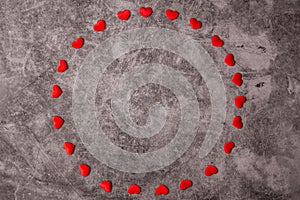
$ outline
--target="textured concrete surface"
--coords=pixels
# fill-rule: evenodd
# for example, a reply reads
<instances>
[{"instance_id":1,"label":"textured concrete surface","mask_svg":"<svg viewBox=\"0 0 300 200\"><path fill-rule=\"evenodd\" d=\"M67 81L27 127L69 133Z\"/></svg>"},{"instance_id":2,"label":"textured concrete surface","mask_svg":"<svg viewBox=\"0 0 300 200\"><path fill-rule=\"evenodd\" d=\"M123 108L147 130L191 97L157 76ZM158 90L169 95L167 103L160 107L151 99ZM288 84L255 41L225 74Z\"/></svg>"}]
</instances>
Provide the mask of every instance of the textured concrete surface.
<instances>
[{"instance_id":1,"label":"textured concrete surface","mask_svg":"<svg viewBox=\"0 0 300 200\"><path fill-rule=\"evenodd\" d=\"M97 1L33 1L0 0L0 7L0 146L0 199L172 199L223 199L228 200L245 199L300 199L300 123L299 112L300 108L299 49L299 0L239 0L139 1L121 1L117 0ZM107 38L123 31L142 27L156 27L172 29L193 37L210 53L218 67L226 88L227 114L223 133L210 154L203 159L196 157L209 123L211 105L208 90L201 76L190 63L178 56L169 52L151 49L137 50L117 59L110 65L103 78L99 81L96 99L97 117L105 126L104 130L108 138L115 144L127 151L141 153L153 151L166 145L175 136L181 109L173 92L166 88L153 83L137 89L129 101L131 118L139 125L147 124L149 109L154 103L160 103L169 111L165 127L156 135L148 139L134 138L119 129L110 113L110 104L109 93L118 77L128 69L141 64L155 62L171 66L184 75L194 87L202 114L197 136L188 151L179 159L169 166L159 171L139 174L127 173L115 170L98 161L86 149L77 133L72 117L72 89L80 65L90 51ZM238 70L244 74L244 85L238 89L230 83L231 75ZM55 114L61 115L67 121L61 130L54 130L51 124L51 117ZM232 99L238 94L244 94L248 100L243 109L237 110L233 105ZM224 48L211 48L210 43L211 34L217 34L225 40ZM232 52L236 57L237 65L231 69L222 63L226 52ZM76 167L82 162L87 163L93 168L89 177L81 177ZM104 179L110 179L113 183L113 191L106 195L97 185ZM142 188L142 193L138 196L127 196L127 187L132 183L138 183ZM166 196L155 196L154 191L156 186L161 183L167 184L171 193ZM105 32L97 33L92 30L93 24L99 19L105 19L108 27ZM164 15L164 10L169 8L178 10L181 16L175 21L168 21ZM66 59L69 64L69 70L62 74L55 73L58 59ZM242 115L245 127L238 131L230 125L234 115ZM146 19L139 16L138 9L142 6L151 6L154 10L153 16ZM212 163L219 168L219 173L211 177L206 177L203 172L205 166ZM59 84L63 90L63 95L58 99L53 100L50 95L52 84ZM202 20L203 28L196 31L190 29L188 21L191 16ZM63 148L63 141L70 141L77 145L74 155L67 156ZM122 9L131 9L132 15L128 21L120 21L115 14ZM81 35L86 41L83 49L75 50L70 47L71 42ZM224 142L233 140L237 146L230 155L225 155L222 150ZM181 179L191 179L195 185L186 191L179 191L178 185Z\"/></svg>"}]
</instances>

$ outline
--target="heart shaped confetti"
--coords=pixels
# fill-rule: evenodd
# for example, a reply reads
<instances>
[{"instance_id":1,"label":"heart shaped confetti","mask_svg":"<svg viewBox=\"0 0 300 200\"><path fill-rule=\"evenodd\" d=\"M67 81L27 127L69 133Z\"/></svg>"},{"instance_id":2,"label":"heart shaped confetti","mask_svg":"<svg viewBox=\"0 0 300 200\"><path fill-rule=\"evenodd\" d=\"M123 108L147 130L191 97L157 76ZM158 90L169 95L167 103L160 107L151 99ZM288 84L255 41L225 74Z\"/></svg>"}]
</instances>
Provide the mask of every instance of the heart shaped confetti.
<instances>
[{"instance_id":1,"label":"heart shaped confetti","mask_svg":"<svg viewBox=\"0 0 300 200\"><path fill-rule=\"evenodd\" d=\"M222 47L224 43L223 40L220 39L218 35L213 35L212 38L212 46L218 47ZM226 64L226 61L225 62Z\"/></svg>"},{"instance_id":2,"label":"heart shaped confetti","mask_svg":"<svg viewBox=\"0 0 300 200\"><path fill-rule=\"evenodd\" d=\"M205 170L205 172L204 172L206 176L211 176L218 173L218 171L217 167L216 167L212 165L208 165Z\"/></svg>"},{"instance_id":3,"label":"heart shaped confetti","mask_svg":"<svg viewBox=\"0 0 300 200\"><path fill-rule=\"evenodd\" d=\"M232 124L235 128L240 129L243 127L243 124L241 116L235 116L233 120Z\"/></svg>"},{"instance_id":4,"label":"heart shaped confetti","mask_svg":"<svg viewBox=\"0 0 300 200\"><path fill-rule=\"evenodd\" d=\"M64 120L59 116L54 116L52 119L54 128L57 129L61 128L64 122Z\"/></svg>"},{"instance_id":5,"label":"heart shaped confetti","mask_svg":"<svg viewBox=\"0 0 300 200\"><path fill-rule=\"evenodd\" d=\"M140 194L141 190L141 188L137 185L135 184L133 184L129 186L128 190L128 194Z\"/></svg>"},{"instance_id":6,"label":"heart shaped confetti","mask_svg":"<svg viewBox=\"0 0 300 200\"><path fill-rule=\"evenodd\" d=\"M103 20L98 20L97 22L93 27L93 29L97 32L105 30L106 26L106 22Z\"/></svg>"},{"instance_id":7,"label":"heart shaped confetti","mask_svg":"<svg viewBox=\"0 0 300 200\"><path fill-rule=\"evenodd\" d=\"M81 174L81 175L85 177L89 175L90 171L90 167L88 165L84 164L80 164L78 168Z\"/></svg>"},{"instance_id":8,"label":"heart shaped confetti","mask_svg":"<svg viewBox=\"0 0 300 200\"><path fill-rule=\"evenodd\" d=\"M61 60L60 59L59 64L57 68L57 72L60 72L61 73L67 70L68 68L67 62L65 60Z\"/></svg>"},{"instance_id":9,"label":"heart shaped confetti","mask_svg":"<svg viewBox=\"0 0 300 200\"><path fill-rule=\"evenodd\" d=\"M105 180L106 181L102 181L100 184L100 188L102 188L105 192L110 193L112 189L112 185L111 181Z\"/></svg>"},{"instance_id":10,"label":"heart shaped confetti","mask_svg":"<svg viewBox=\"0 0 300 200\"><path fill-rule=\"evenodd\" d=\"M224 145L224 151L226 154L230 154L232 150L235 146L236 145L232 142L226 142Z\"/></svg>"},{"instance_id":11,"label":"heart shaped confetti","mask_svg":"<svg viewBox=\"0 0 300 200\"><path fill-rule=\"evenodd\" d=\"M155 194L156 192L156 195L167 195L169 193L169 189L167 188L168 187L162 184L160 185L156 188Z\"/></svg>"},{"instance_id":12,"label":"heart shaped confetti","mask_svg":"<svg viewBox=\"0 0 300 200\"><path fill-rule=\"evenodd\" d=\"M141 7L139 11L141 16L142 16L146 18L150 16L153 12L152 8L150 7Z\"/></svg>"},{"instance_id":13,"label":"heart shaped confetti","mask_svg":"<svg viewBox=\"0 0 300 200\"><path fill-rule=\"evenodd\" d=\"M128 20L131 14L130 10L122 10L124 11L119 11L117 14L119 19L124 20Z\"/></svg>"},{"instance_id":14,"label":"heart shaped confetti","mask_svg":"<svg viewBox=\"0 0 300 200\"><path fill-rule=\"evenodd\" d=\"M74 151L75 147L75 145L70 142L65 142L64 144L64 148L66 152L67 155L72 155Z\"/></svg>"},{"instance_id":15,"label":"heart shaped confetti","mask_svg":"<svg viewBox=\"0 0 300 200\"><path fill-rule=\"evenodd\" d=\"M180 184L180 190L187 190L185 189L190 188L193 184L191 180L182 180Z\"/></svg>"},{"instance_id":16,"label":"heart shaped confetti","mask_svg":"<svg viewBox=\"0 0 300 200\"><path fill-rule=\"evenodd\" d=\"M199 21L195 18L190 18L190 25L192 29L198 29L202 27L202 25L201 21Z\"/></svg>"},{"instance_id":17,"label":"heart shaped confetti","mask_svg":"<svg viewBox=\"0 0 300 200\"><path fill-rule=\"evenodd\" d=\"M62 92L61 88L57 85L53 85L52 88L52 93L51 94L52 98L58 98L62 93Z\"/></svg>"},{"instance_id":18,"label":"heart shaped confetti","mask_svg":"<svg viewBox=\"0 0 300 200\"><path fill-rule=\"evenodd\" d=\"M237 108L242 108L244 104L246 101L246 97L244 96L237 96L236 98L235 96L234 103L235 104Z\"/></svg>"},{"instance_id":19,"label":"heart shaped confetti","mask_svg":"<svg viewBox=\"0 0 300 200\"><path fill-rule=\"evenodd\" d=\"M72 43L72 47L75 48L82 48L84 41L84 39L80 37L78 38L74 41Z\"/></svg>"},{"instance_id":20,"label":"heart shaped confetti","mask_svg":"<svg viewBox=\"0 0 300 200\"><path fill-rule=\"evenodd\" d=\"M235 64L234 55L232 54L227 54L225 58L224 57L224 62L229 66L234 66Z\"/></svg>"},{"instance_id":21,"label":"heart shaped confetti","mask_svg":"<svg viewBox=\"0 0 300 200\"><path fill-rule=\"evenodd\" d=\"M242 74L238 72L234 74L232 78L232 82L237 86L241 86L243 83Z\"/></svg>"},{"instance_id":22,"label":"heart shaped confetti","mask_svg":"<svg viewBox=\"0 0 300 200\"><path fill-rule=\"evenodd\" d=\"M170 20L175 20L179 15L179 13L178 12L174 10L168 10L170 9L166 10L166 17Z\"/></svg>"}]
</instances>

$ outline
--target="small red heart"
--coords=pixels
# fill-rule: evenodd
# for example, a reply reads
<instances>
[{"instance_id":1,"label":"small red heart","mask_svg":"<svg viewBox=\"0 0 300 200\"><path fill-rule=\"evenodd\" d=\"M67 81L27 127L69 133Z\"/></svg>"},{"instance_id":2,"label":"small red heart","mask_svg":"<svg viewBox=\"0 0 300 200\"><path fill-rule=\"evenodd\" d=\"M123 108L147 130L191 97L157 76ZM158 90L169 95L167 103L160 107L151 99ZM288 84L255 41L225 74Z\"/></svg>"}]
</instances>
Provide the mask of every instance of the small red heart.
<instances>
[{"instance_id":1,"label":"small red heart","mask_svg":"<svg viewBox=\"0 0 300 200\"><path fill-rule=\"evenodd\" d=\"M141 190L141 188L137 185L135 184L133 184L129 186L128 190L128 194L140 194Z\"/></svg>"},{"instance_id":2,"label":"small red heart","mask_svg":"<svg viewBox=\"0 0 300 200\"><path fill-rule=\"evenodd\" d=\"M169 193L169 189L164 185L163 184L159 185L156 189L156 192L155 190L156 195L167 195Z\"/></svg>"},{"instance_id":3,"label":"small red heart","mask_svg":"<svg viewBox=\"0 0 300 200\"><path fill-rule=\"evenodd\" d=\"M80 37L78 38L74 41L72 43L72 47L75 48L81 48L83 46L84 40L84 39Z\"/></svg>"},{"instance_id":4,"label":"small red heart","mask_svg":"<svg viewBox=\"0 0 300 200\"><path fill-rule=\"evenodd\" d=\"M185 190L193 185L192 181L190 180L182 180L180 184L180 190Z\"/></svg>"},{"instance_id":5,"label":"small red heart","mask_svg":"<svg viewBox=\"0 0 300 200\"><path fill-rule=\"evenodd\" d=\"M234 55L232 54L227 54L225 58L224 57L224 62L229 66L234 66L235 64Z\"/></svg>"},{"instance_id":6,"label":"small red heart","mask_svg":"<svg viewBox=\"0 0 300 200\"><path fill-rule=\"evenodd\" d=\"M235 116L233 120L232 125L238 129L241 129L243 126L243 124L241 116Z\"/></svg>"},{"instance_id":7,"label":"small red heart","mask_svg":"<svg viewBox=\"0 0 300 200\"><path fill-rule=\"evenodd\" d=\"M151 7L141 7L139 11L141 16L145 17L145 18L149 17L152 13L153 11Z\"/></svg>"},{"instance_id":8,"label":"small red heart","mask_svg":"<svg viewBox=\"0 0 300 200\"><path fill-rule=\"evenodd\" d=\"M119 19L124 20L128 20L128 17L129 19L131 12L130 14L130 10L122 10L124 11L119 11L117 14Z\"/></svg>"},{"instance_id":9,"label":"small red heart","mask_svg":"<svg viewBox=\"0 0 300 200\"><path fill-rule=\"evenodd\" d=\"M205 175L208 176L212 176L213 174L217 174L218 172L218 171L217 167L216 167L212 165L208 165L205 170Z\"/></svg>"},{"instance_id":10,"label":"small red heart","mask_svg":"<svg viewBox=\"0 0 300 200\"><path fill-rule=\"evenodd\" d=\"M60 59L59 64L57 68L57 71L61 73L67 70L68 68L67 62L65 60L61 60Z\"/></svg>"},{"instance_id":11,"label":"small red heart","mask_svg":"<svg viewBox=\"0 0 300 200\"><path fill-rule=\"evenodd\" d=\"M72 155L74 151L75 147L75 145L69 142L65 142L64 145L65 150L67 154L68 155Z\"/></svg>"},{"instance_id":12,"label":"small red heart","mask_svg":"<svg viewBox=\"0 0 300 200\"><path fill-rule=\"evenodd\" d=\"M223 40L220 39L218 35L213 35L212 38L212 45L216 47L220 47L223 46L224 43Z\"/></svg>"},{"instance_id":13,"label":"small red heart","mask_svg":"<svg viewBox=\"0 0 300 200\"><path fill-rule=\"evenodd\" d=\"M195 18L190 18L190 25L192 28L193 29L198 29L202 27L202 25L201 21L199 21Z\"/></svg>"},{"instance_id":14,"label":"small red heart","mask_svg":"<svg viewBox=\"0 0 300 200\"><path fill-rule=\"evenodd\" d=\"M179 15L180 14L176 11L172 10L167 9L169 10L166 10L166 17L170 20L175 20Z\"/></svg>"},{"instance_id":15,"label":"small red heart","mask_svg":"<svg viewBox=\"0 0 300 200\"><path fill-rule=\"evenodd\" d=\"M52 95L51 93L52 98L58 98L62 93L62 92L61 88L57 85L53 85L52 88Z\"/></svg>"},{"instance_id":16,"label":"small red heart","mask_svg":"<svg viewBox=\"0 0 300 200\"><path fill-rule=\"evenodd\" d=\"M64 122L64 120L59 116L54 116L52 119L54 128L57 129L61 128Z\"/></svg>"},{"instance_id":17,"label":"small red heart","mask_svg":"<svg viewBox=\"0 0 300 200\"><path fill-rule=\"evenodd\" d=\"M246 97L244 96L237 96L236 98L235 96L234 102L237 108L242 108L244 103L246 102Z\"/></svg>"},{"instance_id":18,"label":"small red heart","mask_svg":"<svg viewBox=\"0 0 300 200\"><path fill-rule=\"evenodd\" d=\"M102 181L100 184L100 188L101 188L106 192L108 193L111 192L112 188L112 184L111 181L105 180L106 181Z\"/></svg>"},{"instance_id":19,"label":"small red heart","mask_svg":"<svg viewBox=\"0 0 300 200\"><path fill-rule=\"evenodd\" d=\"M93 27L94 30L98 32L101 31L105 30L106 26L106 22L103 20L98 20L97 22Z\"/></svg>"},{"instance_id":20,"label":"small red heart","mask_svg":"<svg viewBox=\"0 0 300 200\"><path fill-rule=\"evenodd\" d=\"M224 151L226 154L230 154L232 150L235 146L236 145L232 142L226 142L224 145Z\"/></svg>"},{"instance_id":21,"label":"small red heart","mask_svg":"<svg viewBox=\"0 0 300 200\"><path fill-rule=\"evenodd\" d=\"M88 165L84 164L80 164L78 168L81 174L81 175L85 177L89 175L90 171L90 167Z\"/></svg>"},{"instance_id":22,"label":"small red heart","mask_svg":"<svg viewBox=\"0 0 300 200\"><path fill-rule=\"evenodd\" d=\"M241 86L243 83L242 74L238 72L234 74L232 78L232 82L237 86Z\"/></svg>"}]
</instances>

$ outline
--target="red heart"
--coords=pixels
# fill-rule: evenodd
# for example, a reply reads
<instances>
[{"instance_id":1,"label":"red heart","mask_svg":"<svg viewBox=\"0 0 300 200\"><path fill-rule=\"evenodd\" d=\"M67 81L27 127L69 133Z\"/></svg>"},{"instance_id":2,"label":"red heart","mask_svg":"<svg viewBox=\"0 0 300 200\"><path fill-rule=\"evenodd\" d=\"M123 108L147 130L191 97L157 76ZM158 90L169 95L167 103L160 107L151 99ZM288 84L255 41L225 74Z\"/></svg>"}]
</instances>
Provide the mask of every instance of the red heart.
<instances>
[{"instance_id":1,"label":"red heart","mask_svg":"<svg viewBox=\"0 0 300 200\"><path fill-rule=\"evenodd\" d=\"M130 14L130 10L124 10L117 13L117 14L119 18L119 19L124 20L128 20L128 17L129 19L131 12Z\"/></svg>"},{"instance_id":2,"label":"red heart","mask_svg":"<svg viewBox=\"0 0 300 200\"><path fill-rule=\"evenodd\" d=\"M202 25L201 21L199 21L195 18L190 18L190 26L194 29L198 29L202 27Z\"/></svg>"},{"instance_id":3,"label":"red heart","mask_svg":"<svg viewBox=\"0 0 300 200\"><path fill-rule=\"evenodd\" d=\"M208 165L205 170L205 175L208 176L212 176L213 174L217 174L218 173L218 169L214 166L212 165Z\"/></svg>"},{"instance_id":4,"label":"red heart","mask_svg":"<svg viewBox=\"0 0 300 200\"><path fill-rule=\"evenodd\" d=\"M237 96L234 100L234 102L237 108L242 108L244 103L246 102L246 97L244 96Z\"/></svg>"},{"instance_id":5,"label":"red heart","mask_svg":"<svg viewBox=\"0 0 300 200\"><path fill-rule=\"evenodd\" d=\"M169 193L169 189L164 185L163 184L159 185L156 189L156 195L167 195Z\"/></svg>"},{"instance_id":6,"label":"red heart","mask_svg":"<svg viewBox=\"0 0 300 200\"><path fill-rule=\"evenodd\" d=\"M236 145L232 142L226 142L224 145L224 151L226 154L230 154L232 150L235 146Z\"/></svg>"},{"instance_id":7,"label":"red heart","mask_svg":"<svg viewBox=\"0 0 300 200\"><path fill-rule=\"evenodd\" d=\"M98 32L101 31L105 30L106 26L106 22L103 20L98 20L97 22L93 27L94 30Z\"/></svg>"},{"instance_id":8,"label":"red heart","mask_svg":"<svg viewBox=\"0 0 300 200\"><path fill-rule=\"evenodd\" d=\"M74 41L72 43L72 47L75 48L81 48L83 46L84 40L84 39L80 37L78 38Z\"/></svg>"},{"instance_id":9,"label":"red heart","mask_svg":"<svg viewBox=\"0 0 300 200\"><path fill-rule=\"evenodd\" d=\"M190 180L182 180L180 184L180 190L185 190L193 185L192 181Z\"/></svg>"},{"instance_id":10,"label":"red heart","mask_svg":"<svg viewBox=\"0 0 300 200\"><path fill-rule=\"evenodd\" d=\"M233 120L232 125L238 129L241 129L243 127L242 118L239 116L235 116Z\"/></svg>"},{"instance_id":11,"label":"red heart","mask_svg":"<svg viewBox=\"0 0 300 200\"><path fill-rule=\"evenodd\" d=\"M111 192L112 188L112 183L110 181L106 180L104 182L103 180L100 184L100 189L101 187L104 191L108 193Z\"/></svg>"},{"instance_id":12,"label":"red heart","mask_svg":"<svg viewBox=\"0 0 300 200\"><path fill-rule=\"evenodd\" d=\"M235 85L240 86L243 84L242 75L242 74L238 72L234 74L232 78L232 81Z\"/></svg>"},{"instance_id":13,"label":"red heart","mask_svg":"<svg viewBox=\"0 0 300 200\"><path fill-rule=\"evenodd\" d=\"M62 92L61 88L57 85L53 85L52 88L52 95L51 93L52 98L58 98L62 93Z\"/></svg>"},{"instance_id":14,"label":"red heart","mask_svg":"<svg viewBox=\"0 0 300 200\"><path fill-rule=\"evenodd\" d=\"M67 70L68 69L67 62L65 60L61 60L60 59L59 64L57 68L58 73L59 72L63 72Z\"/></svg>"},{"instance_id":15,"label":"red heart","mask_svg":"<svg viewBox=\"0 0 300 200\"><path fill-rule=\"evenodd\" d=\"M166 10L166 16L169 20L173 20L177 18L179 15L179 13L177 11L169 10L170 9Z\"/></svg>"},{"instance_id":16,"label":"red heart","mask_svg":"<svg viewBox=\"0 0 300 200\"><path fill-rule=\"evenodd\" d=\"M90 171L90 167L88 165L84 164L80 164L78 168L81 174L81 175L85 177L89 175Z\"/></svg>"},{"instance_id":17,"label":"red heart","mask_svg":"<svg viewBox=\"0 0 300 200\"><path fill-rule=\"evenodd\" d=\"M135 184L133 184L129 186L128 190L128 194L140 194L141 190L141 188L137 185Z\"/></svg>"},{"instance_id":18,"label":"red heart","mask_svg":"<svg viewBox=\"0 0 300 200\"><path fill-rule=\"evenodd\" d=\"M75 145L69 142L65 142L64 145L65 150L67 154L68 155L69 155L73 154L75 147Z\"/></svg>"},{"instance_id":19,"label":"red heart","mask_svg":"<svg viewBox=\"0 0 300 200\"><path fill-rule=\"evenodd\" d=\"M213 35L212 38L212 45L216 47L220 47L223 46L224 43L223 40L220 39L218 35Z\"/></svg>"},{"instance_id":20,"label":"red heart","mask_svg":"<svg viewBox=\"0 0 300 200\"><path fill-rule=\"evenodd\" d=\"M52 119L54 128L57 129L61 128L64 122L64 120L59 116L54 116Z\"/></svg>"},{"instance_id":21,"label":"red heart","mask_svg":"<svg viewBox=\"0 0 300 200\"><path fill-rule=\"evenodd\" d=\"M139 11L141 16L145 17L145 18L149 17L152 13L153 12L151 7L141 7Z\"/></svg>"},{"instance_id":22,"label":"red heart","mask_svg":"<svg viewBox=\"0 0 300 200\"><path fill-rule=\"evenodd\" d=\"M224 62L229 66L234 66L235 64L234 55L232 54L227 54L225 58L224 57Z\"/></svg>"}]
</instances>

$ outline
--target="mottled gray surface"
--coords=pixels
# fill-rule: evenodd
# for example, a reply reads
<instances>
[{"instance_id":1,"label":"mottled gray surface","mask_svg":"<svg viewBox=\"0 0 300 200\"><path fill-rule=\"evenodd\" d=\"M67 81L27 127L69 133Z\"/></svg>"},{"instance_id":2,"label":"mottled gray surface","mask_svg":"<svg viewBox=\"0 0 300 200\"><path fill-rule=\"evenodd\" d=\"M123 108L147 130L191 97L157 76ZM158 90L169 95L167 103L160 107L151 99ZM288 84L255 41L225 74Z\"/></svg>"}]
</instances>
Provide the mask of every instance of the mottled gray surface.
<instances>
[{"instance_id":1,"label":"mottled gray surface","mask_svg":"<svg viewBox=\"0 0 300 200\"><path fill-rule=\"evenodd\" d=\"M295 0L247 0L147 1L122 1L118 0L96 1L26 1L0 0L0 102L0 199L166 199L224 199L228 200L245 199L300 199L300 177L299 173L300 159L300 123L299 112L300 108L299 49L299 1ZM222 135L210 154L203 159L197 157L202 142L209 123L211 105L208 90L203 79L190 63L176 55L165 51L149 49L137 50L115 60L109 67L103 80L99 81L96 99L97 117L101 123L105 123L104 132L113 143L128 151L141 153L158 149L169 143L176 133L180 112L180 107L174 93L167 88L154 84L139 88L130 99L130 113L134 122L143 126L147 123L149 108L156 103L161 103L168 111L166 125L160 133L149 139L135 138L118 129L110 112L111 100L104 97L114 85L115 78L130 68L147 63L156 62L173 67L185 76L195 90L203 120L193 144L183 156L171 165L159 171L140 174L124 173L108 167L97 160L86 150L79 137L75 128L71 113L73 84L81 63L89 52L107 38L122 31L142 27L156 27L172 29L193 37L210 53L218 67L226 87L227 109L227 117ZM244 85L238 89L230 83L231 76L236 70L244 74ZM233 105L232 99L238 94L245 94L248 100L243 109L237 110ZM238 64L231 68L225 66L222 61L226 51L234 53ZM142 186L142 193L137 197L127 196L127 186L134 182ZM61 130L54 130L51 124L51 117L55 114L61 115L66 121ZM225 41L224 48L211 48L210 43L211 34L219 34ZM101 17L107 21L107 28L105 32L97 33L92 30L93 24ZM105 194L98 186L99 182L109 178L113 183L113 193ZM171 190L168 196L158 197L154 195L155 187L162 182ZM91 175L82 178L76 168L82 162L88 163L92 168ZM214 163L219 169L219 174L207 178L203 172L206 164ZM171 22L164 17L164 9L177 9L180 13L180 18ZM137 11L140 6L151 6L154 10L153 15L146 19L140 17ZM239 131L231 127L233 115L242 115L245 127ZM62 74L55 73L58 59L67 59L70 69ZM76 144L75 154L68 157L62 147L64 141L70 141ZM179 181L187 177L195 183L193 187L183 192L178 189ZM50 95L52 84L59 84L64 92L60 98L53 100ZM189 17L196 17L202 21L203 28L196 31L191 29L188 24ZM70 47L71 42L79 36L84 37L86 41L83 49L75 50ZM120 21L116 16L117 11L130 8L132 15L128 21ZM230 155L225 155L222 150L224 142L233 140L237 146Z\"/></svg>"}]
</instances>

